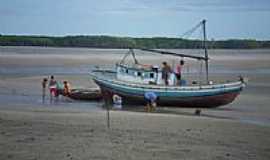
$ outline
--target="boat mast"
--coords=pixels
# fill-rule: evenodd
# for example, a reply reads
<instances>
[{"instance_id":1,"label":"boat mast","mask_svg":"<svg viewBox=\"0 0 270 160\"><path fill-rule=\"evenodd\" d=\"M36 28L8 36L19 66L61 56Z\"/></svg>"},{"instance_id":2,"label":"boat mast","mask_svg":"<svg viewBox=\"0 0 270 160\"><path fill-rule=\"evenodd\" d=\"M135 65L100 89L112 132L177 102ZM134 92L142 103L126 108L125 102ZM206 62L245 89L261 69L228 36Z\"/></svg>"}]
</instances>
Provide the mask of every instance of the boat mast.
<instances>
[{"instance_id":1,"label":"boat mast","mask_svg":"<svg viewBox=\"0 0 270 160\"><path fill-rule=\"evenodd\" d=\"M164 51L153 49L151 49L141 48L141 50L152 52L163 54L171 55L176 56L185 57L199 60L203 60L205 61L206 77L206 81L208 85L209 83L209 72L208 62L209 60L207 48L207 43L206 26L206 20L204 19L198 24L190 30L184 33L182 36L183 37L187 35L190 35L196 30L200 27L202 26L203 32L203 44L202 48L203 48L205 53L204 57L200 56L196 56L183 54L166 51Z\"/></svg>"},{"instance_id":2,"label":"boat mast","mask_svg":"<svg viewBox=\"0 0 270 160\"><path fill-rule=\"evenodd\" d=\"M208 66L208 57L207 46L206 42L207 38L206 31L206 21L205 18L202 22L203 31L203 35L204 41L203 39L203 44L205 55L205 62L206 74L206 78L207 84L209 83L209 79Z\"/></svg>"}]
</instances>

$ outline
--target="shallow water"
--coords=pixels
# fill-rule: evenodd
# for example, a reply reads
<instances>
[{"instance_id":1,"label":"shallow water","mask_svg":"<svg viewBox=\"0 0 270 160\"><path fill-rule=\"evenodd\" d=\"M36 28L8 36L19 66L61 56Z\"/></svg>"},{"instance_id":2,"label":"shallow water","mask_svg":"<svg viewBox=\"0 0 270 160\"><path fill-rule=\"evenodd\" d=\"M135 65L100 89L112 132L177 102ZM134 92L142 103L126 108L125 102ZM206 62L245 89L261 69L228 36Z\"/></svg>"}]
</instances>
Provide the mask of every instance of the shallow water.
<instances>
[{"instance_id":1,"label":"shallow water","mask_svg":"<svg viewBox=\"0 0 270 160\"><path fill-rule=\"evenodd\" d=\"M23 67L19 66L4 66L0 68L0 75L4 76L13 75L33 76L42 75L60 75L58 74L65 75L80 75L89 73L89 71L95 66L89 65L81 65L79 66L74 67L70 66L71 67L64 66L27 66Z\"/></svg>"},{"instance_id":2,"label":"shallow water","mask_svg":"<svg viewBox=\"0 0 270 160\"><path fill-rule=\"evenodd\" d=\"M119 61L127 50L113 49L97 49L77 48L23 47L0 47L0 107L7 105L35 106L39 107L52 105L60 107L73 108L84 110L100 109L103 102L94 102L66 101L62 99L52 104L48 98L43 104L40 92L40 88L41 79L50 75L54 75L61 80L64 79L71 81L73 86L86 87L91 87L93 84L88 76L89 71L97 65L102 65L113 68L115 62ZM247 76L250 80L248 86L241 95L233 103L217 109L203 109L202 115L207 117L216 118L226 118L259 125L266 125L270 126L270 109L268 99L270 96L270 65L270 50L215 50L210 52L210 56L214 58L210 62L210 77L214 79L225 79L228 77L236 77L239 75ZM161 108L157 111L170 114L193 115L194 109ZM144 53L138 56L142 61L151 62L151 58L153 58L152 62L158 62L163 61L164 56L160 57L155 54L144 55ZM189 69L184 70L184 76L188 77L191 74L197 73L200 71L191 65ZM134 106L125 106L124 110L142 111L144 107L140 106L134 109ZM172 50L182 53L198 54L198 50ZM190 62L198 67L197 62ZM172 58L167 61L171 62Z\"/></svg>"}]
</instances>

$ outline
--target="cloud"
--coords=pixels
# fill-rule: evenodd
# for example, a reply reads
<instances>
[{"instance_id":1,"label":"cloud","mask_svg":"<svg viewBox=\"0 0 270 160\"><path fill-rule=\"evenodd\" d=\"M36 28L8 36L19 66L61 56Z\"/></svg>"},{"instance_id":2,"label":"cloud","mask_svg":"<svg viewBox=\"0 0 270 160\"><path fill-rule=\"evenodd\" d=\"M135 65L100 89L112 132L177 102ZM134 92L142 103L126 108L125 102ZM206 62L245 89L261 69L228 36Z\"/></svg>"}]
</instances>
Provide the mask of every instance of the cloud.
<instances>
[{"instance_id":1,"label":"cloud","mask_svg":"<svg viewBox=\"0 0 270 160\"><path fill-rule=\"evenodd\" d=\"M221 11L221 12L225 11L244 12L252 12L257 11L255 12L266 11L270 11L270 5L269 1L259 0L260 1L246 0L230 0L224 1L218 0L212 1L214 0L206 0L202 1L198 0L199 1L187 1L185 2L181 1L177 3L176 3L175 7L171 8L177 10L179 5L180 6L182 7L184 6L190 10L188 11Z\"/></svg>"},{"instance_id":2,"label":"cloud","mask_svg":"<svg viewBox=\"0 0 270 160\"><path fill-rule=\"evenodd\" d=\"M250 0L198 0L172 0L168 1L158 0L122 0L124 1L119 1L118 6L114 6L105 11L117 13L125 12L123 13L142 12L148 13L151 12L160 12L158 13L167 12L192 12L196 11L217 12L230 12L228 11L237 12L261 12L270 11L270 1L266 0L260 0L256 1Z\"/></svg>"}]
</instances>

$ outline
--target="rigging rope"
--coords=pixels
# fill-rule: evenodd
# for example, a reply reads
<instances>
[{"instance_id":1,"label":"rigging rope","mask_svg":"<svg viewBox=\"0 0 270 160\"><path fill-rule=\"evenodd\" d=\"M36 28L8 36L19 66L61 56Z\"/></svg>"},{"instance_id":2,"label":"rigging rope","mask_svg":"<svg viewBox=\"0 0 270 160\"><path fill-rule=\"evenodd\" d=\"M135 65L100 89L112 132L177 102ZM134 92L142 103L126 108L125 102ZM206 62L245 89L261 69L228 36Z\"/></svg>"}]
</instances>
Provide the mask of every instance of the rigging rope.
<instances>
[{"instance_id":1,"label":"rigging rope","mask_svg":"<svg viewBox=\"0 0 270 160\"><path fill-rule=\"evenodd\" d=\"M198 28L200 28L203 23L201 22L189 30L183 33L180 37L180 38L184 39L184 38L188 39Z\"/></svg>"},{"instance_id":2,"label":"rigging rope","mask_svg":"<svg viewBox=\"0 0 270 160\"><path fill-rule=\"evenodd\" d=\"M133 50L134 49L129 49L129 50L125 55L120 62L120 64L123 64L128 56L131 55L132 55L132 57L134 61L135 64L139 64L137 58L136 60L135 54Z\"/></svg>"}]
</instances>

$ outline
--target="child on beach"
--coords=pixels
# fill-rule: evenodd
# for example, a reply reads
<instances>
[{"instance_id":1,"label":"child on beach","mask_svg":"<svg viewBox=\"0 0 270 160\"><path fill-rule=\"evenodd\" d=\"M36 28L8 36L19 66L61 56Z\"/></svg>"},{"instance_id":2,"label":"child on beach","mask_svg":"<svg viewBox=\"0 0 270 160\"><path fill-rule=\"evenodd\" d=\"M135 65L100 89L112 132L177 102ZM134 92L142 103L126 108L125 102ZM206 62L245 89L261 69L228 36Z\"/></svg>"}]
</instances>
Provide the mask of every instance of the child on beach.
<instances>
[{"instance_id":1,"label":"child on beach","mask_svg":"<svg viewBox=\"0 0 270 160\"><path fill-rule=\"evenodd\" d=\"M46 94L47 80L48 82L47 78L44 78L42 82L42 102L44 103L46 95Z\"/></svg>"},{"instance_id":2,"label":"child on beach","mask_svg":"<svg viewBox=\"0 0 270 160\"><path fill-rule=\"evenodd\" d=\"M56 79L55 81L53 74L50 78L49 84L48 88L49 86L50 98L51 103L52 102L52 98L57 96L57 84Z\"/></svg>"},{"instance_id":3,"label":"child on beach","mask_svg":"<svg viewBox=\"0 0 270 160\"><path fill-rule=\"evenodd\" d=\"M63 100L69 102L70 102L70 98L69 97L71 93L71 87L69 83L67 82L69 81L63 81L63 87L61 87L61 93L59 93L63 95Z\"/></svg>"},{"instance_id":4,"label":"child on beach","mask_svg":"<svg viewBox=\"0 0 270 160\"><path fill-rule=\"evenodd\" d=\"M63 92L64 96L69 96L71 91L70 84L66 81L64 81L63 84L64 84L64 88Z\"/></svg>"},{"instance_id":5,"label":"child on beach","mask_svg":"<svg viewBox=\"0 0 270 160\"><path fill-rule=\"evenodd\" d=\"M118 96L119 95L114 94L112 98L113 100L113 108L116 109L121 109L122 107L122 97Z\"/></svg>"}]
</instances>

